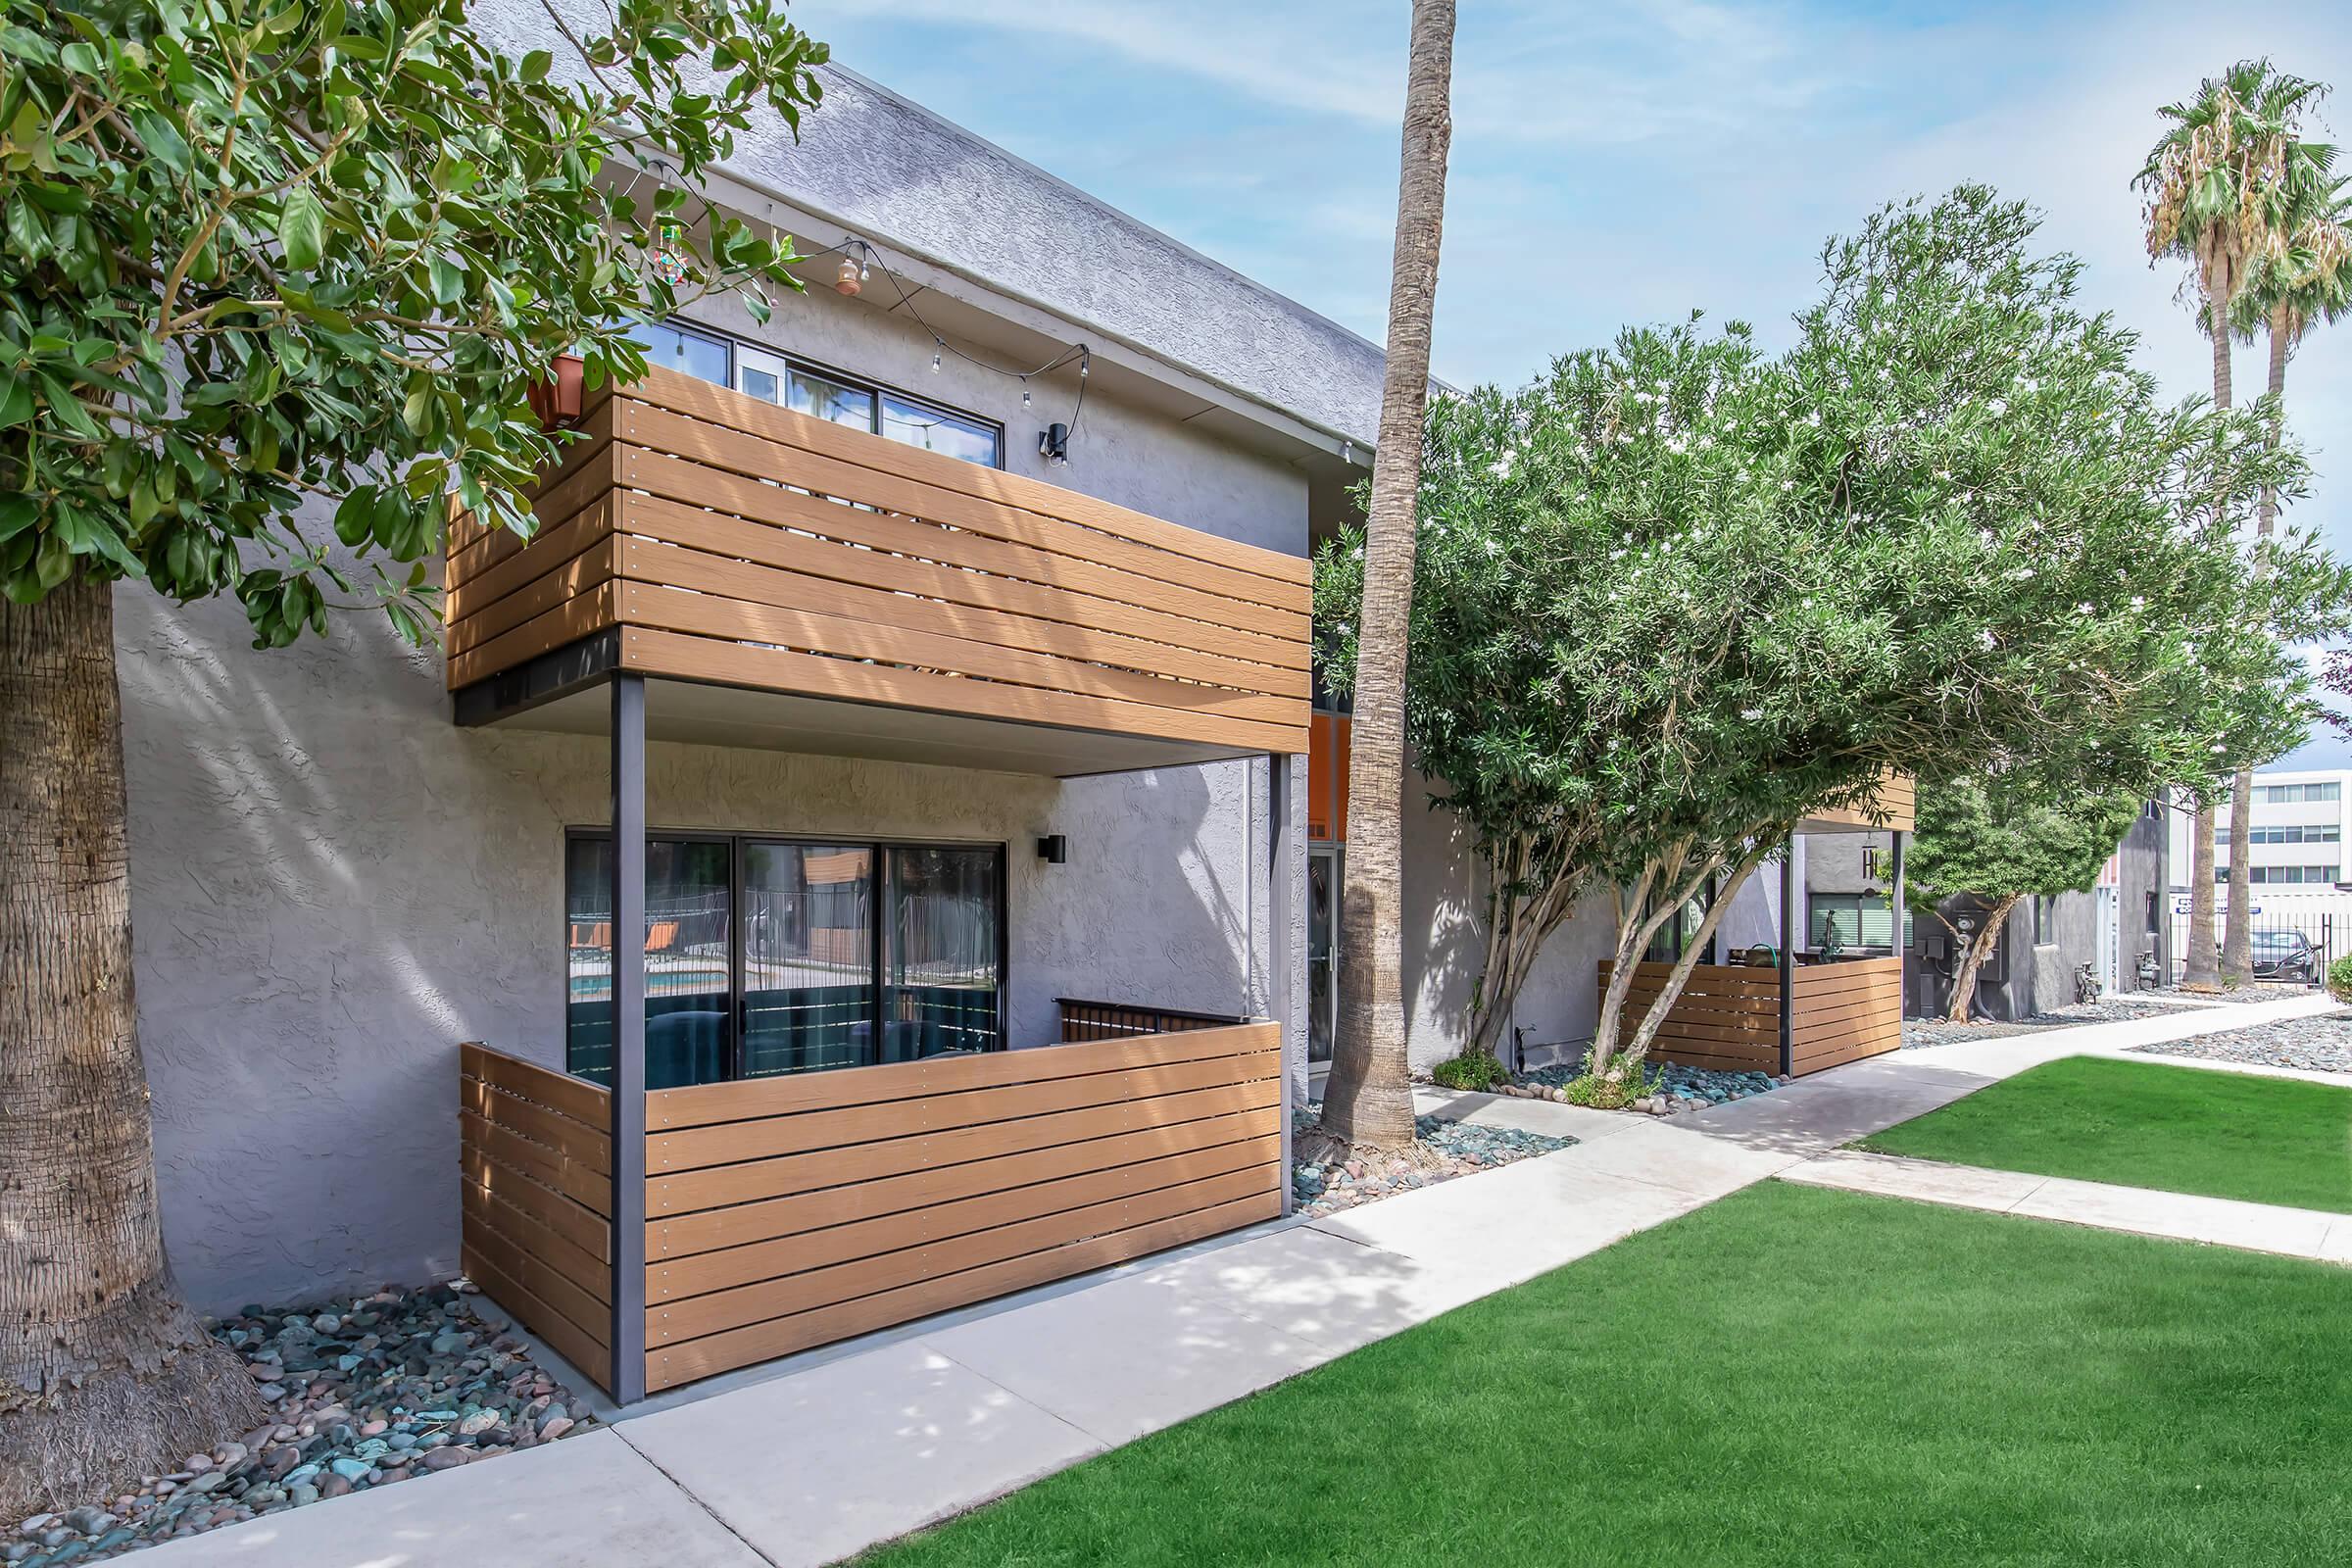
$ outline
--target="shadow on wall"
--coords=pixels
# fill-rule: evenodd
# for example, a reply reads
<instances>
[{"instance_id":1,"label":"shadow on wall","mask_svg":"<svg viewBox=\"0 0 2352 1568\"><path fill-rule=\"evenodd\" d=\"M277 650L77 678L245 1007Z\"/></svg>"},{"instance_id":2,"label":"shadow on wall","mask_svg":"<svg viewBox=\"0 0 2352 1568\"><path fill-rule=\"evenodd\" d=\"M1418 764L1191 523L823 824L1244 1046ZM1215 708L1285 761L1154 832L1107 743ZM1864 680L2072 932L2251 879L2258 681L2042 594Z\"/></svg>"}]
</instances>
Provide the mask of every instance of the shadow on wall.
<instances>
[{"instance_id":1,"label":"shadow on wall","mask_svg":"<svg viewBox=\"0 0 2352 1568\"><path fill-rule=\"evenodd\" d=\"M439 654L407 648L378 617L355 613L292 649L259 653L234 603L172 608L142 588L117 592L129 802L134 950L166 1235L183 1291L203 1309L444 1277L457 1269L456 1042L471 1038L560 1067L564 1031L563 828L608 817L608 751L600 738L459 729L450 721ZM1089 995L1237 1011L1247 980L1238 946L1249 925L1248 763L1072 781L667 744L649 751L649 820L725 830L1007 842L1012 1041L1035 1045L1054 1035L1055 995ZM1070 864L1041 865L1033 839L1048 831L1071 836Z\"/></svg>"}]
</instances>

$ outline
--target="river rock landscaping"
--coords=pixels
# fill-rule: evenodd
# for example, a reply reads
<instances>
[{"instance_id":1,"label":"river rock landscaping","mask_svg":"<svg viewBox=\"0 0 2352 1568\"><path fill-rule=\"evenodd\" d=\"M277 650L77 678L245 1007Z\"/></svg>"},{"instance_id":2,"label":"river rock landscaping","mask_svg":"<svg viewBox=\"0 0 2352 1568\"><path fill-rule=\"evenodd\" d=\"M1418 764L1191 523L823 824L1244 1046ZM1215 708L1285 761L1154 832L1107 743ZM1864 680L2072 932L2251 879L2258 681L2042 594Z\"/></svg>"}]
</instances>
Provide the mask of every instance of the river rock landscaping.
<instances>
[{"instance_id":1,"label":"river rock landscaping","mask_svg":"<svg viewBox=\"0 0 2352 1568\"><path fill-rule=\"evenodd\" d=\"M1576 1138L1545 1135L1515 1128L1464 1122L1425 1114L1415 1117L1415 1139L1433 1159L1421 1167L1400 1159L1383 1164L1358 1160L1298 1163L1292 1171L1296 1211L1316 1216L1344 1210L1386 1197L1572 1147ZM1314 1129L1314 1117L1300 1116L1295 1124L1301 1132Z\"/></svg>"},{"instance_id":2,"label":"river rock landscaping","mask_svg":"<svg viewBox=\"0 0 2352 1568\"><path fill-rule=\"evenodd\" d=\"M2352 1074L2352 1011L2340 1011L2253 1025L2220 1033L2133 1048L2134 1054L2178 1056Z\"/></svg>"},{"instance_id":3,"label":"river rock landscaping","mask_svg":"<svg viewBox=\"0 0 2352 1568\"><path fill-rule=\"evenodd\" d=\"M150 1478L135 1492L23 1520L0 1550L0 1562L15 1568L62 1568L347 1494L392 1484L574 1435L595 1425L589 1405L531 1360L525 1343L455 1285L397 1291L296 1310L254 1307L212 1325L215 1335L239 1354L276 1419L206 1452L188 1455L176 1471Z\"/></svg>"},{"instance_id":4,"label":"river rock landscaping","mask_svg":"<svg viewBox=\"0 0 2352 1568\"><path fill-rule=\"evenodd\" d=\"M1769 1092L1788 1080L1758 1071L1719 1071L1674 1062L1653 1060L1644 1064L1652 1079L1650 1094L1634 1101L1627 1108L1640 1113L1666 1115L1681 1111L1701 1109ZM1503 1091L1523 1097L1566 1101L1565 1086L1583 1074L1584 1055L1522 1073Z\"/></svg>"}]
</instances>

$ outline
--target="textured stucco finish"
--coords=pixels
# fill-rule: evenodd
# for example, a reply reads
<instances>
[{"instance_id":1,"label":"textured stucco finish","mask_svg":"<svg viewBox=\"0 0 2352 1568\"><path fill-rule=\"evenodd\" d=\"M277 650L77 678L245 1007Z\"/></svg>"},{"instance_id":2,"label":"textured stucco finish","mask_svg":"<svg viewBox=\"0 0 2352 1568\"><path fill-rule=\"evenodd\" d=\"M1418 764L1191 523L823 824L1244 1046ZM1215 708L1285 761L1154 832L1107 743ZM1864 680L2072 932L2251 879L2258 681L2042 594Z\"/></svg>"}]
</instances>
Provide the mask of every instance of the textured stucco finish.
<instances>
[{"instance_id":1,"label":"textured stucco finish","mask_svg":"<svg viewBox=\"0 0 2352 1568\"><path fill-rule=\"evenodd\" d=\"M445 1274L456 1269L454 1042L474 1038L559 1065L562 1057L562 832L607 819L607 749L596 739L453 726L438 653L405 649L374 616L342 618L327 639L260 654L234 605L172 609L143 590L122 589L118 615L131 801L134 934L168 1240L185 1290L211 1308ZM655 826L1005 842L1010 846L1010 1021L1017 1046L1050 1038L1057 994L1218 1011L1261 1011L1271 999L1273 917L1262 884L1271 844L1262 760L1068 781L716 748L655 745L649 755L649 819ZM929 373L930 340L885 313L814 292L784 304L768 329L708 302L704 321L1006 422L1008 467L1225 536L1302 553L1308 516L1305 479L1284 463L1211 441L1176 422L1094 397L1067 468L1043 467L1012 384L964 366ZM1035 860L1034 837L1066 833L1073 858L1059 868ZM1302 1042L1303 982L1296 988L1292 1039ZM1290 874L1303 880L1302 823Z\"/></svg>"},{"instance_id":2,"label":"textured stucco finish","mask_svg":"<svg viewBox=\"0 0 2352 1568\"><path fill-rule=\"evenodd\" d=\"M153 1096L167 1237L184 1289L212 1308L449 1273L456 1267L455 1042L474 1038L560 1066L563 1053L563 829L607 819L607 749L597 739L452 726L435 655L407 652L374 623L356 618L289 651L253 652L233 606L172 610L142 590L122 590L119 620L131 804L133 909L142 1036ZM649 750L649 817L653 824L800 834L984 840L1009 844L1010 1017L1016 1046L1052 1038L1057 995L1099 996L1225 1012L1265 1005L1275 934L1263 904L1266 763L1242 761L1067 781L748 750L656 745ZM1039 862L1032 840L1047 831L1070 837L1068 864Z\"/></svg>"}]
</instances>

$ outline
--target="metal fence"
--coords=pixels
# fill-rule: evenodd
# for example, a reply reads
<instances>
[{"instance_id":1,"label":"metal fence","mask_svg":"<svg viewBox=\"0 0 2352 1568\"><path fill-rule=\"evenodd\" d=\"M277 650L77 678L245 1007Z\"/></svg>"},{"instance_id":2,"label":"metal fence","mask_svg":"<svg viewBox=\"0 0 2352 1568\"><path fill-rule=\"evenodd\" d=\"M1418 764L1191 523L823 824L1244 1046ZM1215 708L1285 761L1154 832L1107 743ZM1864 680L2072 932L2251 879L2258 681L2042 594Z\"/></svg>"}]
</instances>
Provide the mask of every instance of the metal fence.
<instances>
[{"instance_id":1,"label":"metal fence","mask_svg":"<svg viewBox=\"0 0 2352 1568\"><path fill-rule=\"evenodd\" d=\"M2352 918L2338 921L2332 909L2266 910L2256 908L2250 922L2255 981L2264 984L2317 986L2324 983L2328 970L2336 960L2352 955ZM2188 923L2184 913L2175 913L2172 977L2176 984L2184 972ZM2224 927L2224 915L2216 912L2217 941Z\"/></svg>"}]
</instances>

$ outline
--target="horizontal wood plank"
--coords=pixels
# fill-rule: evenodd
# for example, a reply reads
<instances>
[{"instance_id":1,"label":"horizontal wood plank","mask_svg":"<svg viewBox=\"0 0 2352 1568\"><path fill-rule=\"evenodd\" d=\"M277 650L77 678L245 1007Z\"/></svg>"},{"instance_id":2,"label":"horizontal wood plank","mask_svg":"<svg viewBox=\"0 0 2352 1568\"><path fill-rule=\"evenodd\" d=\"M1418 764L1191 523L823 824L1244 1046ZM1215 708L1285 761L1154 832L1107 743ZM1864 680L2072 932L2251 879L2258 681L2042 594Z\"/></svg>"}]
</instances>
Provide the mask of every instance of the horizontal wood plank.
<instances>
[{"instance_id":1,"label":"horizontal wood plank","mask_svg":"<svg viewBox=\"0 0 2352 1568\"><path fill-rule=\"evenodd\" d=\"M1223 1055L1119 1072L1058 1078L931 1097L901 1104L870 1104L652 1134L647 1139L647 1170L662 1174L984 1124L1006 1122L1111 1102L1137 1101L1279 1077L1280 1052L1269 1051L1241 1055Z\"/></svg>"},{"instance_id":2,"label":"horizontal wood plank","mask_svg":"<svg viewBox=\"0 0 2352 1568\"><path fill-rule=\"evenodd\" d=\"M875 1295L836 1305L681 1344L651 1348L647 1359L647 1390L656 1392L729 1370L1056 1280L1086 1273L1280 1215L1281 1194L1269 1192L1250 1198Z\"/></svg>"},{"instance_id":3,"label":"horizontal wood plank","mask_svg":"<svg viewBox=\"0 0 2352 1568\"><path fill-rule=\"evenodd\" d=\"M632 627L622 634L620 665L638 673L926 710L1001 718L1078 730L1123 733L1284 753L1303 751L1306 725L1283 726L1158 709L1150 728L1139 727L1132 705L798 653L753 647L711 639Z\"/></svg>"},{"instance_id":4,"label":"horizontal wood plank","mask_svg":"<svg viewBox=\"0 0 2352 1568\"><path fill-rule=\"evenodd\" d=\"M1299 601L1283 608L1235 595L1235 583L1266 581L1068 524L1064 521L931 486L904 474L848 464L807 449L770 442L751 433L629 403L615 431L633 455L624 464L627 484L692 503L709 480L703 474L685 495L664 487L637 455L662 453L703 469L721 469L759 481L784 484L938 525L943 524L1053 558L1035 572L1043 578L1132 603L1161 602L1187 616L1289 640L1306 635L1307 608L1305 590L1268 585Z\"/></svg>"},{"instance_id":5,"label":"horizontal wood plank","mask_svg":"<svg viewBox=\"0 0 2352 1568\"><path fill-rule=\"evenodd\" d=\"M493 1189L467 1181L461 1184L461 1211L469 1236L477 1225L491 1228L603 1306L610 1306L612 1275L608 1260L599 1259L508 1200L513 1184Z\"/></svg>"},{"instance_id":6,"label":"horizontal wood plank","mask_svg":"<svg viewBox=\"0 0 2352 1568\"><path fill-rule=\"evenodd\" d=\"M838 658L938 671L961 677L1101 699L1105 711L1125 716L1119 727L1149 732L1164 720L1163 710L1303 726L1308 710L1306 702L1162 679L854 616L770 606L639 581L621 584L618 618L621 623L741 642L773 644Z\"/></svg>"},{"instance_id":7,"label":"horizontal wood plank","mask_svg":"<svg viewBox=\"0 0 2352 1568\"><path fill-rule=\"evenodd\" d=\"M606 1340L573 1323L501 1268L491 1255L466 1240L461 1243L461 1265L469 1280L523 1326L610 1394L612 1389L611 1358Z\"/></svg>"},{"instance_id":8,"label":"horizontal wood plank","mask_svg":"<svg viewBox=\"0 0 2352 1568\"><path fill-rule=\"evenodd\" d=\"M611 1262L611 1227L600 1214L523 1170L497 1159L469 1141L462 1142L461 1164L466 1181L494 1192L501 1200L517 1207L600 1262Z\"/></svg>"},{"instance_id":9,"label":"horizontal wood plank","mask_svg":"<svg viewBox=\"0 0 2352 1568\"><path fill-rule=\"evenodd\" d=\"M891 611L894 618L909 615L920 605L928 629L1077 660L1281 697L1307 697L1312 683L1305 668L1267 661L1295 656L1281 643L1226 634L1161 611L1072 593L1063 587L1005 577L828 537L778 520L797 517L813 529L834 521L827 514L845 514L858 523L839 532L868 533L876 514L772 487L761 487L771 520L755 521L636 492L619 493L623 532L696 553L694 563L665 571L632 568L630 575L687 588L795 607Z\"/></svg>"},{"instance_id":10,"label":"horizontal wood plank","mask_svg":"<svg viewBox=\"0 0 2352 1568\"><path fill-rule=\"evenodd\" d=\"M591 1171L610 1172L610 1137L544 1105L530 1102L475 1078L461 1078L460 1109L546 1146Z\"/></svg>"},{"instance_id":11,"label":"horizontal wood plank","mask_svg":"<svg viewBox=\"0 0 2352 1568\"><path fill-rule=\"evenodd\" d=\"M601 1216L610 1216L611 1184L608 1173L594 1169L568 1152L533 1139L462 1109L460 1118L462 1142L539 1180Z\"/></svg>"},{"instance_id":12,"label":"horizontal wood plank","mask_svg":"<svg viewBox=\"0 0 2352 1568\"><path fill-rule=\"evenodd\" d=\"M899 1103L921 1097L1148 1067L1226 1055L1252 1055L1280 1048L1279 1024L1262 1021L1197 1031L1149 1036L1111 1045L1057 1046L929 1058L840 1072L803 1074L655 1091L648 1095L647 1128L653 1132L866 1104Z\"/></svg>"},{"instance_id":13,"label":"horizontal wood plank","mask_svg":"<svg viewBox=\"0 0 2352 1568\"><path fill-rule=\"evenodd\" d=\"M1281 1158L1279 1137L1263 1137L907 1209L886 1215L678 1258L657 1258L647 1264L648 1303L673 1301L863 1258L916 1250L963 1236L1247 1170L1272 1168Z\"/></svg>"},{"instance_id":14,"label":"horizontal wood plank","mask_svg":"<svg viewBox=\"0 0 2352 1568\"><path fill-rule=\"evenodd\" d=\"M673 1344L886 1291L1276 1191L1278 1163L1182 1185L1128 1195L1105 1202L1002 1226L937 1243L798 1273L672 1302L648 1304L648 1347Z\"/></svg>"},{"instance_id":15,"label":"horizontal wood plank","mask_svg":"<svg viewBox=\"0 0 2352 1568\"><path fill-rule=\"evenodd\" d=\"M783 1237L1096 1171L1275 1137L1280 1131L1280 1109L1269 1107L887 1176L791 1196L653 1220L648 1226L648 1257L659 1261Z\"/></svg>"},{"instance_id":16,"label":"horizontal wood plank","mask_svg":"<svg viewBox=\"0 0 2352 1568\"><path fill-rule=\"evenodd\" d=\"M598 1300L556 1267L530 1253L523 1246L498 1228L469 1212L465 1216L464 1247L487 1258L507 1278L517 1284L584 1336L600 1346L610 1344L610 1307Z\"/></svg>"},{"instance_id":17,"label":"horizontal wood plank","mask_svg":"<svg viewBox=\"0 0 2352 1568\"><path fill-rule=\"evenodd\" d=\"M763 437L848 462L892 469L941 489L1067 520L1091 529L1189 558L1244 570L1296 590L1311 584L1311 564L1301 557L1227 539L1023 476L906 447L884 438L765 404L673 371L656 370L622 395L694 417L747 429ZM1304 606L1303 598L1271 600Z\"/></svg>"},{"instance_id":18,"label":"horizontal wood plank","mask_svg":"<svg viewBox=\"0 0 2352 1568\"><path fill-rule=\"evenodd\" d=\"M606 1134L611 1126L611 1091L598 1084L487 1047L479 1043L466 1043L460 1047L460 1074L486 1082L516 1097L542 1104L577 1122L591 1133Z\"/></svg>"},{"instance_id":19,"label":"horizontal wood plank","mask_svg":"<svg viewBox=\"0 0 2352 1568\"><path fill-rule=\"evenodd\" d=\"M1281 1097L1279 1081L1261 1080L1210 1090L1101 1104L1075 1111L893 1139L863 1145L650 1177L647 1212L656 1218L776 1198L898 1174L931 1170L996 1156L1277 1106Z\"/></svg>"}]
</instances>

